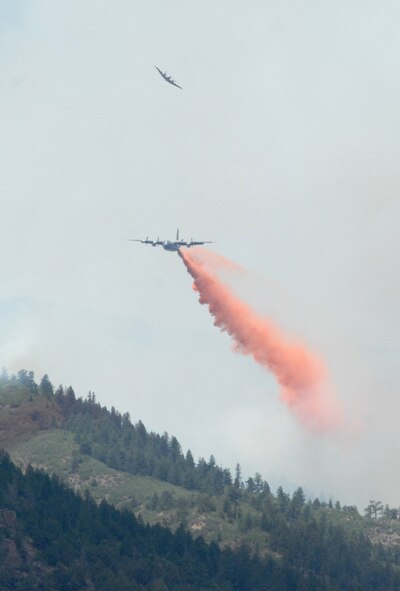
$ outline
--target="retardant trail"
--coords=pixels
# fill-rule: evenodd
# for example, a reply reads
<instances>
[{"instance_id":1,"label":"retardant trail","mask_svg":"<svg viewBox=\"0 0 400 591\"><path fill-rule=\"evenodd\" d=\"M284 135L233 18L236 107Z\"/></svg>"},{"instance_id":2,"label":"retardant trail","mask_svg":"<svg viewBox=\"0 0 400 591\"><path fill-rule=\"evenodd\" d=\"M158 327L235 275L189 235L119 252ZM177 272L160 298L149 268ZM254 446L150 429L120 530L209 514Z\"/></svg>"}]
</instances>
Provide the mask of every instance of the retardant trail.
<instances>
[{"instance_id":1,"label":"retardant trail","mask_svg":"<svg viewBox=\"0 0 400 591\"><path fill-rule=\"evenodd\" d=\"M227 331L234 341L235 350L245 355L250 355L260 364L273 373L281 388L280 397L302 423L311 430L322 432L336 429L341 422L339 406L328 383L326 370L322 361L301 344L290 341L275 325L252 310L250 306L239 299L218 275L221 269L240 271L240 267L220 256L200 248L191 248L178 251L188 271L194 280L193 289L199 292L199 303L207 305L210 313L214 318L214 324L223 331Z\"/></svg>"}]
</instances>

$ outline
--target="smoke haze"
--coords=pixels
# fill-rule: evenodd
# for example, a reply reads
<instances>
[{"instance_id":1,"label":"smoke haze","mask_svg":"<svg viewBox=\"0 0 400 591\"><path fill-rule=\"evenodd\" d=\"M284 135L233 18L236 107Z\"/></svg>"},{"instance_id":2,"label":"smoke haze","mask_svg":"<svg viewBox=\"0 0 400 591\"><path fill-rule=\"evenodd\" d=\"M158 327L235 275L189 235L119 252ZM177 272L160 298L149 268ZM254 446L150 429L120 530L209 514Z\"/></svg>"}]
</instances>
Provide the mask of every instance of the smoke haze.
<instances>
[{"instance_id":1,"label":"smoke haze","mask_svg":"<svg viewBox=\"0 0 400 591\"><path fill-rule=\"evenodd\" d=\"M90 389L104 405L117 407L156 432L172 432L195 457L214 455L222 465L233 468L240 461L243 474L262 473L272 486L299 487L363 508L371 497L398 507L400 486L399 388L400 269L395 256L400 250L400 135L399 2L362 0L351 2L200 2L118 2L118 9L108 1L69 2L4 0L0 1L1 89L0 96L2 225L0 235L0 363L11 372L31 368L39 380L45 371L55 386L72 384L77 395L85 396ZM347 417L361 424L353 438L344 438L342 429L326 438L305 427L279 399L275 378L248 357L232 355L227 334L217 334L206 310L188 290L189 279L174 255L124 240L131 237L173 238L178 225L184 238L217 240L224 253L247 270L227 269L219 258L217 277L261 318L270 317L283 335L296 335L323 359ZM179 92L160 78L153 64L169 70L185 88Z\"/></svg>"}]
</instances>

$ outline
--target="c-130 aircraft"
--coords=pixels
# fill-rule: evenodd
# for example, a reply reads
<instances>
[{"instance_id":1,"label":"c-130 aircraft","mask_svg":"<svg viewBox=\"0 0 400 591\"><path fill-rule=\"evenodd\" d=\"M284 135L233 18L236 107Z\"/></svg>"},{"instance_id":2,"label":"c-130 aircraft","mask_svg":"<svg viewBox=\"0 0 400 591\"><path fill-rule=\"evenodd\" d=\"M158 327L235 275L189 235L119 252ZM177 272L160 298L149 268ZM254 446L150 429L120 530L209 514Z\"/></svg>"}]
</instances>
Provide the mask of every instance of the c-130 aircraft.
<instances>
[{"instance_id":1,"label":"c-130 aircraft","mask_svg":"<svg viewBox=\"0 0 400 591\"><path fill-rule=\"evenodd\" d=\"M181 247L185 247L189 248L192 246L196 246L215 242L213 241L193 241L192 238L189 242L179 238L179 229L177 229L176 237L175 241L166 240L164 241L159 239L155 240L148 239L148 236L145 240L139 239L129 239L127 240L140 242L143 244L149 244L154 247L158 246L162 246L166 251L173 252L178 252Z\"/></svg>"}]
</instances>

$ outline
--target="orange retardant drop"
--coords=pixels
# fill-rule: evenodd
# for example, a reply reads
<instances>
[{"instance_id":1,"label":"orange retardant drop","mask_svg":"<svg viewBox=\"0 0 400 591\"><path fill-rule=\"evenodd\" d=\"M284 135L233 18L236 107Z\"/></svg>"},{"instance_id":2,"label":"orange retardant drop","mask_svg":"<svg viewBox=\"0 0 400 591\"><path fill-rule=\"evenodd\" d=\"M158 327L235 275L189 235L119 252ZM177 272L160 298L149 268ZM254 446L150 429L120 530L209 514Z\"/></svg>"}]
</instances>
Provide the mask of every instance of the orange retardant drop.
<instances>
[{"instance_id":1,"label":"orange retardant drop","mask_svg":"<svg viewBox=\"0 0 400 591\"><path fill-rule=\"evenodd\" d=\"M200 248L181 249L179 253L188 271L194 280L193 289L199 293L199 302L207 306L216 326L225 331L233 338L236 351L253 357L255 361L273 373L281 388L280 396L282 400L305 426L314 431L322 432L332 430L338 427L341 421L339 406L328 383L326 370L322 361L299 343L289 342L279 329L266 319L256 313L245 303L232 293L231 289L224 284L217 274L222 269L241 271L240 267L220 256Z\"/></svg>"}]
</instances>

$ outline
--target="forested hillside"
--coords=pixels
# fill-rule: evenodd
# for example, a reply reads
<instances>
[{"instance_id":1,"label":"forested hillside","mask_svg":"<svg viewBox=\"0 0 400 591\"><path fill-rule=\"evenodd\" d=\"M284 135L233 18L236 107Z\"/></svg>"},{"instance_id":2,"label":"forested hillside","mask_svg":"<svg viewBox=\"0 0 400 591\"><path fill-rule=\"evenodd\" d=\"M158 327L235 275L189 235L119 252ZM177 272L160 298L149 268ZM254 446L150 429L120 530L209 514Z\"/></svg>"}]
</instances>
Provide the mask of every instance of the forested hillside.
<instances>
[{"instance_id":1,"label":"forested hillside","mask_svg":"<svg viewBox=\"0 0 400 591\"><path fill-rule=\"evenodd\" d=\"M222 550L214 543L208 545L200 538L194 539L181 527L174 533L159 526L146 526L135 518L132 512L116 510L104 500L98 507L90 497L82 498L66 488L55 478L29 468L24 475L12 463L6 453L0 453L0 581L2 590L34 591L39 589L92 590L130 590L174 591L229 590L319 591L356 589L389 591L399 589L400 573L382 557L374 556L361 540L343 548L344 539L337 535L330 550L329 568L323 573L319 572L318 555L314 555L314 564L307 566L295 556L278 559L262 559L252 555L243 547L236 551ZM302 543L316 535L311 522Z\"/></svg>"},{"instance_id":2,"label":"forested hillside","mask_svg":"<svg viewBox=\"0 0 400 591\"><path fill-rule=\"evenodd\" d=\"M10 589L33 591L40 589L79 590L84 589L130 591L142 590L163 591L229 590L254 591L265 589L307 589L303 574L272 560L262 561L242 549L236 552L219 550L216 544L207 545L199 538L195 540L181 528L175 533L159 526L148 527L139 522L130 511L118 511L104 501L98 507L90 497L82 498L66 488L55 478L29 468L24 476L12 463L6 453L0 453L0 582L2 591ZM318 583L317 577L311 576L315 590L326 588Z\"/></svg>"},{"instance_id":3,"label":"forested hillside","mask_svg":"<svg viewBox=\"0 0 400 591\"><path fill-rule=\"evenodd\" d=\"M134 530L164 532L169 530L145 527L142 522L167 524L192 547L198 548L189 533L215 543L202 547L215 554L218 542L218 556L232 556L226 548L236 549L241 560L250 561L256 572L268 572L268 582L255 580L251 589L391 590L400 588L400 531L397 511L374 501L366 508L366 517L362 517L355 506L349 507L307 499L300 487L291 496L281 488L274 494L259 473L243 482L239 465L234 475L217 465L214 458L195 462L190 452L183 453L176 438L148 432L142 422L132 423L128 414L122 415L114 409L108 410L100 405L91 393L86 400L77 399L71 387L54 389L46 375L37 385L32 372L23 371L9 378L4 372L0 380L0 446L7 448L21 465L27 466L28 461L60 476L81 493L83 500L73 496L75 503L84 502L93 509L97 505L87 496L89 492L118 521L120 514L100 500L108 498L118 506L129 508ZM227 586L218 587L219 582L211 578L205 586L181 587L187 589L246 589L224 573L223 578ZM0 500L0 507L17 513L13 502L19 503L19 485L13 484L14 497L9 496L10 486ZM23 477L4 456L4 462L13 473L14 482L23 482ZM53 479L54 490L73 495ZM25 478L40 478L29 467ZM53 565L58 568L61 558L57 557ZM153 579L144 585L157 585ZM7 549L13 547L8 538ZM74 569L81 561L76 558ZM23 536L31 536L27 529ZM89 566L80 564L84 571ZM62 565L63 574L68 565Z\"/></svg>"}]
</instances>

